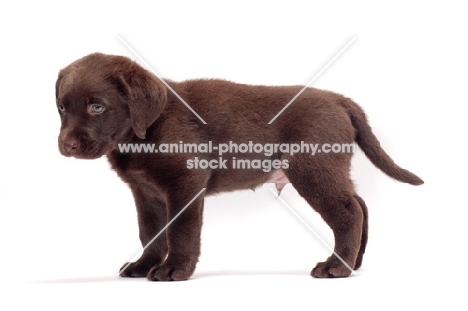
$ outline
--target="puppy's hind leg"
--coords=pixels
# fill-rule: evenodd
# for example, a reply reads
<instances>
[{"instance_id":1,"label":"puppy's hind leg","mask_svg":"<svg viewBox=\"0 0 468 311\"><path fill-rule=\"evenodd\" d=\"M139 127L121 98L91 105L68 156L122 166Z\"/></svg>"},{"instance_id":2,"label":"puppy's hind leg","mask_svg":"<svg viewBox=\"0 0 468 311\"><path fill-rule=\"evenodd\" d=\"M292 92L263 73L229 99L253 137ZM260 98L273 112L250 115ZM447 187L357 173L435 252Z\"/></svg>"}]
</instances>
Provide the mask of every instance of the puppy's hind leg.
<instances>
[{"instance_id":1,"label":"puppy's hind leg","mask_svg":"<svg viewBox=\"0 0 468 311\"><path fill-rule=\"evenodd\" d=\"M290 167L285 172L290 181L298 192L321 216L332 229L335 240L334 253L324 262L318 263L311 273L312 277L321 278L348 277L355 267L360 251L363 231L364 213L359 201L355 197L354 188L349 178L346 168L341 169L337 166L329 167L321 165L313 165L315 160L308 157L295 156L290 159Z\"/></svg>"},{"instance_id":2,"label":"puppy's hind leg","mask_svg":"<svg viewBox=\"0 0 468 311\"><path fill-rule=\"evenodd\" d=\"M359 250L354 269L356 270L360 268L362 264L363 257L365 252L368 239L368 210L366 205L363 199L357 195L355 195L355 197L363 211L363 220L362 233L360 249Z\"/></svg>"}]
</instances>

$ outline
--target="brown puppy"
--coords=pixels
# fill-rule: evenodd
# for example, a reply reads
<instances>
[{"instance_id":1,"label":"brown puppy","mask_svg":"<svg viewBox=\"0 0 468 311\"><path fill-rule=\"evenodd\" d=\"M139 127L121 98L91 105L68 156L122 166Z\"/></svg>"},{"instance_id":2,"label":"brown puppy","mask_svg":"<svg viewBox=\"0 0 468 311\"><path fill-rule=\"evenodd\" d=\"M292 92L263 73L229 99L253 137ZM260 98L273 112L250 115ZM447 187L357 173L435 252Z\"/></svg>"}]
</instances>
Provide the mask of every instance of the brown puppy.
<instances>
[{"instance_id":1,"label":"brown puppy","mask_svg":"<svg viewBox=\"0 0 468 311\"><path fill-rule=\"evenodd\" d=\"M256 187L266 182L276 182L279 192L285 183L291 182L294 187L323 218L333 231L335 239L335 253L312 270L311 275L320 278L349 276L352 272L347 266L357 270L361 265L368 237L368 217L365 202L356 194L349 175L352 152L327 152L324 147L314 154L309 149L294 153L284 147L288 144L315 144L319 146L338 146L356 142L376 167L397 180L419 186L423 181L413 174L397 166L381 147L368 124L363 110L351 100L340 95L311 88L306 89L272 124L267 124L303 87L286 87L242 85L220 80L195 80L178 83L168 82L171 88L184 99L203 120L205 124L153 75L128 58L95 53L82 58L60 71L56 86L56 100L62 123L58 144L62 155L86 159L93 159L106 155L113 168L130 187L136 203L141 242L146 248L141 258L121 271L121 277L146 277L152 281L187 280L193 273L200 254L200 238L204 196L222 192ZM215 149L210 152L200 149L144 153L120 152L119 143L151 143L157 146L191 144L233 147L222 155ZM234 144L248 146L277 146L268 152L242 152L233 148ZM153 242L148 244L203 188L207 189Z\"/></svg>"}]
</instances>

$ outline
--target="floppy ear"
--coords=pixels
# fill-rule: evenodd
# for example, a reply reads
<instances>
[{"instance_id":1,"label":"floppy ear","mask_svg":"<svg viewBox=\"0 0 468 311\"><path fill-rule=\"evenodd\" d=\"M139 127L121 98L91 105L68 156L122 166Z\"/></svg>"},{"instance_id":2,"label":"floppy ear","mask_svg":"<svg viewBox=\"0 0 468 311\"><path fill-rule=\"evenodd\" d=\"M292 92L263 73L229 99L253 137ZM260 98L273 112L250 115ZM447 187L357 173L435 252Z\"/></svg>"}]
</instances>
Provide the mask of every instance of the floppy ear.
<instances>
[{"instance_id":1,"label":"floppy ear","mask_svg":"<svg viewBox=\"0 0 468 311\"><path fill-rule=\"evenodd\" d=\"M166 104L167 98L166 88L159 79L138 65L133 63L132 69L121 73L117 78L117 84L120 92L126 97L130 113L132 128L136 135L141 139L145 139L147 129L161 114Z\"/></svg>"}]
</instances>

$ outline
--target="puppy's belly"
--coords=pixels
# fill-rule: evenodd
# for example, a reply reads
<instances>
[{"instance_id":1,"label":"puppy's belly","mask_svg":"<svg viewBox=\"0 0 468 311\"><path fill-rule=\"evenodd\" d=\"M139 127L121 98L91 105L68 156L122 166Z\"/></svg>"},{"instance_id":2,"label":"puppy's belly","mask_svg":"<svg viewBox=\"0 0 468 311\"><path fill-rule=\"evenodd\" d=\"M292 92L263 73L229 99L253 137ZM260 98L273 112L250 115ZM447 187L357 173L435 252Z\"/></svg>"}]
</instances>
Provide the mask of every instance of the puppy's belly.
<instances>
[{"instance_id":1,"label":"puppy's belly","mask_svg":"<svg viewBox=\"0 0 468 311\"><path fill-rule=\"evenodd\" d=\"M267 183L275 183L275 186L278 192L278 194L280 194L285 185L290 182L286 175L285 175L283 170L280 169L273 172L272 174L266 182Z\"/></svg>"}]
</instances>

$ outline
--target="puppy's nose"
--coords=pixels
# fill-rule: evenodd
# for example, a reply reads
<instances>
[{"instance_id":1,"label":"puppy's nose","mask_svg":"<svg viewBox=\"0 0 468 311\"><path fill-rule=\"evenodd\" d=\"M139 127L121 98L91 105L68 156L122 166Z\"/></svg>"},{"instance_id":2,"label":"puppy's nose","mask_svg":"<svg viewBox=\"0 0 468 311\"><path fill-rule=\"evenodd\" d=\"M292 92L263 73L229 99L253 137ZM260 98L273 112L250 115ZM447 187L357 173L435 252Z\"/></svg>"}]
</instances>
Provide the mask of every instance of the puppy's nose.
<instances>
[{"instance_id":1,"label":"puppy's nose","mask_svg":"<svg viewBox=\"0 0 468 311\"><path fill-rule=\"evenodd\" d=\"M67 153L72 154L76 153L79 144L78 141L74 140L63 140L62 143L63 147Z\"/></svg>"}]
</instances>

